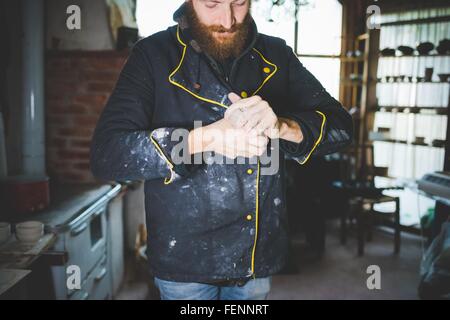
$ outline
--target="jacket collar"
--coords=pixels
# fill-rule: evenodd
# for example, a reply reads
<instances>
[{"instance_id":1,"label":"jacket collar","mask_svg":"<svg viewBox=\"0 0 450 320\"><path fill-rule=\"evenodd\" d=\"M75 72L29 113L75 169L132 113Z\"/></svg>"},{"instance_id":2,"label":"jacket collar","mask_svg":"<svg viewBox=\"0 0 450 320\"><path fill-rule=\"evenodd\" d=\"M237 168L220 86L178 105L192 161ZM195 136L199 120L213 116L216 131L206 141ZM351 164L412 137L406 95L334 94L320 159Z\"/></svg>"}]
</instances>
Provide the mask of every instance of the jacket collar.
<instances>
[{"instance_id":1,"label":"jacket collar","mask_svg":"<svg viewBox=\"0 0 450 320\"><path fill-rule=\"evenodd\" d=\"M235 92L244 97L250 96L258 93L269 79L277 72L277 66L266 59L260 51L255 48L258 38L258 33L256 25L252 18L251 37L246 48L239 57L234 60L229 80L230 82L225 81L221 75L221 72L216 61L205 52L203 52L198 44L189 32L189 26L185 15L186 3L183 3L174 14L174 20L179 23L176 29L176 38L183 48L180 61L176 68L170 73L168 79L171 84L187 92L196 98L203 101L214 105L213 109L223 115L224 110L232 103L228 98L228 92ZM213 73L205 71L208 67L205 63L209 64L215 72ZM201 55L207 58L201 60ZM217 108L219 106L224 108Z\"/></svg>"}]
</instances>

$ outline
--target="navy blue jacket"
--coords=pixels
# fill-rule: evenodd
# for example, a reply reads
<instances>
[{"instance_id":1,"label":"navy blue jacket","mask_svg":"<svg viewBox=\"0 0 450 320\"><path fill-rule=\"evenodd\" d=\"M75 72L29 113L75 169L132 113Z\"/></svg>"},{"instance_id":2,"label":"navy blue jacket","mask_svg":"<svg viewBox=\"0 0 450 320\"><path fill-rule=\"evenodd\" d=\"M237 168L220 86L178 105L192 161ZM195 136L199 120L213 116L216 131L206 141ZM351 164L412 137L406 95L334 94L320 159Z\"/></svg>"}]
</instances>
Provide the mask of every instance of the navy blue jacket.
<instances>
[{"instance_id":1,"label":"navy blue jacket","mask_svg":"<svg viewBox=\"0 0 450 320\"><path fill-rule=\"evenodd\" d=\"M352 141L352 119L340 103L330 96L313 75L304 68L290 47L281 39L260 34L252 21L252 35L245 51L234 61L229 74L225 74L219 64L201 50L190 34L184 18L182 6L175 15L178 24L144 39L134 46L96 127L91 147L91 168L97 178L109 180L145 180L145 199L148 239L148 256L153 275L166 280L194 282L210 282L272 275L283 267L287 251L287 232L285 189L285 159L293 159L303 165L311 156L335 152ZM263 174L263 170L271 165L259 160L242 164L211 163L207 161L194 165L174 163L173 158L180 145L186 145L188 130L194 127L194 120L206 125L223 118L226 108L231 104L226 95L232 91L247 96L258 95L268 102L277 115L296 120L303 131L304 139L300 144L280 140L281 150L278 155L279 168L274 174ZM173 141L172 134L178 129L186 129ZM212 153L204 157L211 160Z\"/></svg>"}]
</instances>

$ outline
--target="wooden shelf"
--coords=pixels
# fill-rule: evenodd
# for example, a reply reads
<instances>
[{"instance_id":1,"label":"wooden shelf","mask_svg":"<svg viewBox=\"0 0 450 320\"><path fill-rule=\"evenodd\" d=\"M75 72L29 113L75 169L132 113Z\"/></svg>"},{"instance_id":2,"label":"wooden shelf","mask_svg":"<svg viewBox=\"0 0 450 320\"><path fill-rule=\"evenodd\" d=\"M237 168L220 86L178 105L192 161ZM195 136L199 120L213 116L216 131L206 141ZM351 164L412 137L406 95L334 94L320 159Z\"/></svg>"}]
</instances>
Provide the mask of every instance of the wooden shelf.
<instances>
[{"instance_id":1,"label":"wooden shelf","mask_svg":"<svg viewBox=\"0 0 450 320\"><path fill-rule=\"evenodd\" d=\"M314 58L329 58L333 59L342 58L344 57L340 55L334 55L316 54L301 54L297 53L296 55L297 57Z\"/></svg>"},{"instance_id":2,"label":"wooden shelf","mask_svg":"<svg viewBox=\"0 0 450 320\"><path fill-rule=\"evenodd\" d=\"M341 60L341 62L349 62L353 63L358 62L364 62L365 60L365 58L363 57L350 57L344 56L340 58Z\"/></svg>"},{"instance_id":3,"label":"wooden shelf","mask_svg":"<svg viewBox=\"0 0 450 320\"><path fill-rule=\"evenodd\" d=\"M369 39L369 34L367 33L363 33L365 34L362 34L358 36L357 36L356 40L359 41L364 41L368 39Z\"/></svg>"},{"instance_id":4,"label":"wooden shelf","mask_svg":"<svg viewBox=\"0 0 450 320\"><path fill-rule=\"evenodd\" d=\"M380 142L395 143L409 145L418 146L422 146L436 148L446 148L443 146L434 146L430 144L410 142L402 140L388 139L373 139L370 141L376 142Z\"/></svg>"},{"instance_id":5,"label":"wooden shelf","mask_svg":"<svg viewBox=\"0 0 450 320\"><path fill-rule=\"evenodd\" d=\"M358 82L342 82L341 80L340 86L353 87L361 87L362 85L362 83Z\"/></svg>"},{"instance_id":6,"label":"wooden shelf","mask_svg":"<svg viewBox=\"0 0 450 320\"><path fill-rule=\"evenodd\" d=\"M391 59L394 58L398 59L399 58L416 58L435 57L450 57L450 54L441 54L435 53L437 54L419 55L408 55L390 56L384 56L380 54L379 57L380 58L386 59L391 58Z\"/></svg>"},{"instance_id":7,"label":"wooden shelf","mask_svg":"<svg viewBox=\"0 0 450 320\"><path fill-rule=\"evenodd\" d=\"M427 18L408 20L403 20L390 22L386 22L379 24L382 26L398 26L412 24L422 24L433 23L446 22L450 21L450 16L440 16L438 17Z\"/></svg>"},{"instance_id":8,"label":"wooden shelf","mask_svg":"<svg viewBox=\"0 0 450 320\"><path fill-rule=\"evenodd\" d=\"M401 81L389 82L377 81L377 83L388 84L408 83L411 84L450 84L450 82L433 81L427 82L423 81L419 82L415 82Z\"/></svg>"},{"instance_id":9,"label":"wooden shelf","mask_svg":"<svg viewBox=\"0 0 450 320\"><path fill-rule=\"evenodd\" d=\"M415 106L411 107L405 106L378 106L373 109L373 110L379 112L397 112L402 113L407 112L405 113L422 114L447 115L448 109L447 107L417 107ZM424 111L426 112L421 112Z\"/></svg>"},{"instance_id":10,"label":"wooden shelf","mask_svg":"<svg viewBox=\"0 0 450 320\"><path fill-rule=\"evenodd\" d=\"M330 55L312 54L297 54L297 57L302 58L323 58L336 59L340 59L342 63L343 62L363 62L365 61L365 57L363 56L355 57L351 57L340 55Z\"/></svg>"},{"instance_id":11,"label":"wooden shelf","mask_svg":"<svg viewBox=\"0 0 450 320\"><path fill-rule=\"evenodd\" d=\"M372 80L364 81L361 79L356 80L346 79L340 79L340 84L343 85L359 85L374 84L378 82L376 80Z\"/></svg>"}]
</instances>

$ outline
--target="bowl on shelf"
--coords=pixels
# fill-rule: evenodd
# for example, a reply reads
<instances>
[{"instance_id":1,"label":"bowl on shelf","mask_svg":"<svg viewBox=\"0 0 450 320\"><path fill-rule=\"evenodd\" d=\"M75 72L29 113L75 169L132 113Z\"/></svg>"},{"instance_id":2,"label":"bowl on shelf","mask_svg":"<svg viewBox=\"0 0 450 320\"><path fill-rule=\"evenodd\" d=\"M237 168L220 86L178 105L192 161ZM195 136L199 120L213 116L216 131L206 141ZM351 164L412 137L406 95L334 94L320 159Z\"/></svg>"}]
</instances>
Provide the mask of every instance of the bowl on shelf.
<instances>
[{"instance_id":1,"label":"bowl on shelf","mask_svg":"<svg viewBox=\"0 0 450 320\"><path fill-rule=\"evenodd\" d=\"M412 47L404 46L400 46L396 49L399 51L405 56L409 56L413 54L414 53L414 49Z\"/></svg>"},{"instance_id":2,"label":"bowl on shelf","mask_svg":"<svg viewBox=\"0 0 450 320\"><path fill-rule=\"evenodd\" d=\"M439 139L436 139L432 140L432 146L435 147L445 147L446 141L444 140Z\"/></svg>"},{"instance_id":3,"label":"bowl on shelf","mask_svg":"<svg viewBox=\"0 0 450 320\"><path fill-rule=\"evenodd\" d=\"M444 39L440 41L438 47L437 45L436 49L439 54L449 54L450 52L450 39Z\"/></svg>"},{"instance_id":4,"label":"bowl on shelf","mask_svg":"<svg viewBox=\"0 0 450 320\"><path fill-rule=\"evenodd\" d=\"M438 74L438 76L441 82L449 82L450 78L450 74Z\"/></svg>"},{"instance_id":5,"label":"bowl on shelf","mask_svg":"<svg viewBox=\"0 0 450 320\"><path fill-rule=\"evenodd\" d=\"M369 139L372 141L385 141L390 140L390 128L379 127L377 130L378 131L370 131L369 134Z\"/></svg>"},{"instance_id":6,"label":"bowl on shelf","mask_svg":"<svg viewBox=\"0 0 450 320\"><path fill-rule=\"evenodd\" d=\"M355 50L353 54L353 57L361 57L363 55L362 51L358 50Z\"/></svg>"},{"instance_id":7,"label":"bowl on shelf","mask_svg":"<svg viewBox=\"0 0 450 320\"><path fill-rule=\"evenodd\" d=\"M416 48L419 54L422 55L428 55L435 47L435 45L433 43L429 42L422 42L424 43L420 43Z\"/></svg>"},{"instance_id":8,"label":"bowl on shelf","mask_svg":"<svg viewBox=\"0 0 450 320\"><path fill-rule=\"evenodd\" d=\"M373 168L374 172L373 172L375 176L379 176L384 177L388 176L389 168L387 167L374 166Z\"/></svg>"},{"instance_id":9,"label":"bowl on shelf","mask_svg":"<svg viewBox=\"0 0 450 320\"><path fill-rule=\"evenodd\" d=\"M375 136L379 138L379 140L389 140L391 137L391 128L387 127L378 127L378 129L376 133L375 131Z\"/></svg>"},{"instance_id":10,"label":"bowl on shelf","mask_svg":"<svg viewBox=\"0 0 450 320\"><path fill-rule=\"evenodd\" d=\"M380 51L382 57L383 56L388 57L395 56L396 50L391 48L386 48Z\"/></svg>"},{"instance_id":11,"label":"bowl on shelf","mask_svg":"<svg viewBox=\"0 0 450 320\"><path fill-rule=\"evenodd\" d=\"M349 79L352 81L356 82L358 81L362 81L363 76L361 74L357 74L353 73L349 75Z\"/></svg>"},{"instance_id":12,"label":"bowl on shelf","mask_svg":"<svg viewBox=\"0 0 450 320\"><path fill-rule=\"evenodd\" d=\"M27 221L19 223L18 223L15 228L16 234L17 239L22 242L25 243L34 243L38 241L44 234L44 224L38 221Z\"/></svg>"},{"instance_id":13,"label":"bowl on shelf","mask_svg":"<svg viewBox=\"0 0 450 320\"><path fill-rule=\"evenodd\" d=\"M347 51L346 56L350 58L356 58L362 56L362 52L360 50L357 50L353 51Z\"/></svg>"},{"instance_id":14,"label":"bowl on shelf","mask_svg":"<svg viewBox=\"0 0 450 320\"><path fill-rule=\"evenodd\" d=\"M424 82L424 79L426 78L419 76L416 77L416 82Z\"/></svg>"},{"instance_id":15,"label":"bowl on shelf","mask_svg":"<svg viewBox=\"0 0 450 320\"><path fill-rule=\"evenodd\" d=\"M426 82L432 82L433 75L434 69L435 68L428 67L426 68L425 69L424 81Z\"/></svg>"},{"instance_id":16,"label":"bowl on shelf","mask_svg":"<svg viewBox=\"0 0 450 320\"><path fill-rule=\"evenodd\" d=\"M425 137L416 137L414 141L415 144L425 144Z\"/></svg>"}]
</instances>

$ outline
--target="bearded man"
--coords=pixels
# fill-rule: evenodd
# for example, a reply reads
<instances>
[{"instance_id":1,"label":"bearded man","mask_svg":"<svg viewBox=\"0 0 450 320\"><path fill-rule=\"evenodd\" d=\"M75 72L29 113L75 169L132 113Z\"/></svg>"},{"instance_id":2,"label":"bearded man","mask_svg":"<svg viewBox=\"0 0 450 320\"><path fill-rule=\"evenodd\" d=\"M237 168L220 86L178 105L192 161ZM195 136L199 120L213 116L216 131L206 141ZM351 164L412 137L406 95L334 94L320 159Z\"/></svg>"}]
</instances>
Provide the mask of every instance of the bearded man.
<instances>
[{"instance_id":1,"label":"bearded man","mask_svg":"<svg viewBox=\"0 0 450 320\"><path fill-rule=\"evenodd\" d=\"M312 155L332 154L352 141L352 120L340 103L330 96L313 75L306 70L284 40L258 33L256 25L250 14L250 0L187 0L174 14L176 25L142 40L135 45L121 73L116 86L98 122L91 147L91 168L97 178L109 180L145 180L145 199L148 236L147 253L151 270L162 299L265 299L269 293L272 276L283 268L287 252L287 230L285 194L285 159L292 159L303 165Z\"/></svg>"}]
</instances>

